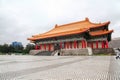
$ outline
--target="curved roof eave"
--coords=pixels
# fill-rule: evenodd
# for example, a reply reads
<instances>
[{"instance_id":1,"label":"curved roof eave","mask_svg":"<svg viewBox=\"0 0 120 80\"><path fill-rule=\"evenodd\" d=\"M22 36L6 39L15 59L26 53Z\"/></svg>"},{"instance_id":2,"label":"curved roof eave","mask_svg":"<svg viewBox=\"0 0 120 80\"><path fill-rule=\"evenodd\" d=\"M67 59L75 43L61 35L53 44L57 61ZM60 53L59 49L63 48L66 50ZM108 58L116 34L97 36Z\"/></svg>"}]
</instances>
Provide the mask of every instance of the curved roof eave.
<instances>
[{"instance_id":1,"label":"curved roof eave","mask_svg":"<svg viewBox=\"0 0 120 80\"><path fill-rule=\"evenodd\" d=\"M98 32L94 33L88 33L92 36L98 36L108 34L113 32L113 30L109 30L109 31Z\"/></svg>"},{"instance_id":2,"label":"curved roof eave","mask_svg":"<svg viewBox=\"0 0 120 80\"><path fill-rule=\"evenodd\" d=\"M81 30L70 31L61 33L53 34L45 35L38 37L27 38L29 39L27 40L34 40L32 41L36 40L49 38L61 36L65 36L75 34L80 34L85 32L89 30L90 29L86 28L81 31Z\"/></svg>"}]
</instances>

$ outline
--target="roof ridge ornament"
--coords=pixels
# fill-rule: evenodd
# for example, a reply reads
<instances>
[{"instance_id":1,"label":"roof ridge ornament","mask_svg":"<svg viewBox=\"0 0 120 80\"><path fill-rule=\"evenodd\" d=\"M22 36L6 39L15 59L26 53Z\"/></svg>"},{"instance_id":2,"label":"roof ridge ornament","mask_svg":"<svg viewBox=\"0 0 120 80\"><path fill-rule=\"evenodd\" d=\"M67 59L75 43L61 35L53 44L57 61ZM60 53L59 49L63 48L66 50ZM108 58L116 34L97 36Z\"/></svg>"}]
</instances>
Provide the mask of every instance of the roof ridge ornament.
<instances>
[{"instance_id":1,"label":"roof ridge ornament","mask_svg":"<svg viewBox=\"0 0 120 80\"><path fill-rule=\"evenodd\" d=\"M55 27L56 28L59 26L56 24Z\"/></svg>"},{"instance_id":2,"label":"roof ridge ornament","mask_svg":"<svg viewBox=\"0 0 120 80\"><path fill-rule=\"evenodd\" d=\"M89 21L89 18L87 17L86 16L85 21Z\"/></svg>"}]
</instances>

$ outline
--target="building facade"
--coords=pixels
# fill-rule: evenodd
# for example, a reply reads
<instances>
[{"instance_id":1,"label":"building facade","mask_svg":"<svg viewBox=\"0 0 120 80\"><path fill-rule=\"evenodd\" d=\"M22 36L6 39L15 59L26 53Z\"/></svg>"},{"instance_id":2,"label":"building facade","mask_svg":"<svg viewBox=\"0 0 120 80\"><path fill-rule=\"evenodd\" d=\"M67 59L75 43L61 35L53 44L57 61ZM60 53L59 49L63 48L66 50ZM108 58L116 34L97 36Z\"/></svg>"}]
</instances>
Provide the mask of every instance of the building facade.
<instances>
[{"instance_id":1,"label":"building facade","mask_svg":"<svg viewBox=\"0 0 120 80\"><path fill-rule=\"evenodd\" d=\"M23 47L22 43L20 42L15 41L13 42L12 42L11 46L15 47L13 48L19 47Z\"/></svg>"},{"instance_id":2,"label":"building facade","mask_svg":"<svg viewBox=\"0 0 120 80\"><path fill-rule=\"evenodd\" d=\"M108 42L111 41L111 34L113 31L114 30L109 30L108 27L109 23L110 24L109 20L108 22L100 23L94 23L90 22L88 18L86 18L86 19L82 21L76 22L71 23L62 25L55 25L55 27L51 30L47 32L42 34L34 35L30 38L27 39L34 43L35 43L35 50L48 51L54 51L60 49L76 49L89 48L87 47L94 48L109 48L109 46Z\"/></svg>"}]
</instances>

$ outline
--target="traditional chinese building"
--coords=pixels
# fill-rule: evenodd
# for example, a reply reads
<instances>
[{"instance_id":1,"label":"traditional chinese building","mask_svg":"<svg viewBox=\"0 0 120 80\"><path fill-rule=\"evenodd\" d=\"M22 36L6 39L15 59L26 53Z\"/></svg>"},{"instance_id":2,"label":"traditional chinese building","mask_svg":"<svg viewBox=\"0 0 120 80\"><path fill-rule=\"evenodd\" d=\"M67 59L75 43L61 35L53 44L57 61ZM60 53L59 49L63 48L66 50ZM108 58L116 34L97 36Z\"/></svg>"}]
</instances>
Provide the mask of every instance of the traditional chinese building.
<instances>
[{"instance_id":1,"label":"traditional chinese building","mask_svg":"<svg viewBox=\"0 0 120 80\"><path fill-rule=\"evenodd\" d=\"M111 41L111 34L113 31L114 30L109 30L108 27L109 23L110 24L109 20L108 22L100 23L94 23L90 22L88 18L86 18L86 19L82 21L76 22L71 23L62 25L55 25L55 27L51 30L47 32L42 34L34 35L30 38L27 39L36 44L35 46L35 50L48 51L53 51L59 49L78 49L87 48L89 47L93 49L98 48L109 48L109 46L108 42Z\"/></svg>"}]
</instances>

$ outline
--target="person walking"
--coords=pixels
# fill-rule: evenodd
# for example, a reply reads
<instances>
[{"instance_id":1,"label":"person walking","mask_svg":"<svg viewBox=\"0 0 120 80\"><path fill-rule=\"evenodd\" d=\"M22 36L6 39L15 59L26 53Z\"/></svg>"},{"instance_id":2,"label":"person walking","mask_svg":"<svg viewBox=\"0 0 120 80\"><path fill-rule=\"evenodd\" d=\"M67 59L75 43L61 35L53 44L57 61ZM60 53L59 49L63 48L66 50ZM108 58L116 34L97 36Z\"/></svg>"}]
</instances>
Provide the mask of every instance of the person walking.
<instances>
[{"instance_id":1,"label":"person walking","mask_svg":"<svg viewBox=\"0 0 120 80\"><path fill-rule=\"evenodd\" d=\"M120 49L118 47L115 52L116 52L116 59L120 59Z\"/></svg>"}]
</instances>

